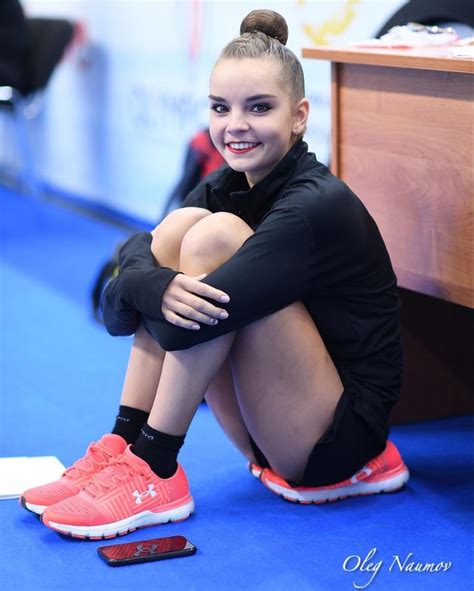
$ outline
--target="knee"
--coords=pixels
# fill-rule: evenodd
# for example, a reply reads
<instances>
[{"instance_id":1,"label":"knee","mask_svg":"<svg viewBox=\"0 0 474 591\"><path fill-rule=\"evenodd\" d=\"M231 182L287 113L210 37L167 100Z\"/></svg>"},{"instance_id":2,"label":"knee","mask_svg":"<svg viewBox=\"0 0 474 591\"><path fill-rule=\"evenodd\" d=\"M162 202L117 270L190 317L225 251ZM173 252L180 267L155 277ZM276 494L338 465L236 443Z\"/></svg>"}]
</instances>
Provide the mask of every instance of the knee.
<instances>
[{"instance_id":1,"label":"knee","mask_svg":"<svg viewBox=\"0 0 474 591\"><path fill-rule=\"evenodd\" d=\"M161 223L152 230L152 241L151 248L153 253L157 259L161 249L166 248L166 251L175 250L179 251L183 238L190 228L205 218L211 215L211 212L207 209L195 207L186 207L175 210L168 214Z\"/></svg>"},{"instance_id":2,"label":"knee","mask_svg":"<svg viewBox=\"0 0 474 591\"><path fill-rule=\"evenodd\" d=\"M190 228L183 238L181 245L181 257L196 257L207 260L213 259L226 260L232 256L240 247L247 238L253 234L253 230L242 220L238 217L230 213L224 212L218 212L204 218Z\"/></svg>"},{"instance_id":3,"label":"knee","mask_svg":"<svg viewBox=\"0 0 474 591\"><path fill-rule=\"evenodd\" d=\"M183 208L177 209L169 213L152 231L153 238L157 237L161 234L166 231L172 232L182 228L186 231L195 224L207 216L211 215L211 212L207 209L195 207L185 207Z\"/></svg>"}]
</instances>

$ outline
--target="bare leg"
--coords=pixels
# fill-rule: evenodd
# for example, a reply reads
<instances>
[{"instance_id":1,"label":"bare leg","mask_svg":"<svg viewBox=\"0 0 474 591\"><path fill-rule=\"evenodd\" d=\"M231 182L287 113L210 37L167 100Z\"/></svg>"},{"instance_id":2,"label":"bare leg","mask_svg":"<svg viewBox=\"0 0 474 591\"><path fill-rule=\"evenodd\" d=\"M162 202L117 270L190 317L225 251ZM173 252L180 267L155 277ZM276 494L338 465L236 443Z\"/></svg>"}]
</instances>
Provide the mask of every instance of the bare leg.
<instances>
[{"instance_id":1,"label":"bare leg","mask_svg":"<svg viewBox=\"0 0 474 591\"><path fill-rule=\"evenodd\" d=\"M145 411L150 412L158 385L165 353L158 343L140 326L135 333L123 386L120 404Z\"/></svg>"},{"instance_id":2,"label":"bare leg","mask_svg":"<svg viewBox=\"0 0 474 591\"><path fill-rule=\"evenodd\" d=\"M160 379L165 352L160 346L141 326L134 337L121 396L121 404L149 412L153 404ZM153 232L152 252L161 265L175 269L179 269L179 257L182 239L188 230L199 221L210 214L207 210L196 208L184 208L170 213Z\"/></svg>"},{"instance_id":3,"label":"bare leg","mask_svg":"<svg viewBox=\"0 0 474 591\"><path fill-rule=\"evenodd\" d=\"M208 405L212 411L218 423L231 441L247 459L253 463L257 462L250 444L248 429L243 418L235 390L230 359L228 358L223 365L214 379L209 386L206 393L205 398Z\"/></svg>"},{"instance_id":4,"label":"bare leg","mask_svg":"<svg viewBox=\"0 0 474 591\"><path fill-rule=\"evenodd\" d=\"M251 435L268 460L273 469L287 479L297 480L301 478L309 456L316 442L325 432L332 422L335 409L343 391L343 385L314 323L303 304L298 302L249 325L239 331L232 353L232 365L237 394L243 418Z\"/></svg>"},{"instance_id":5,"label":"bare leg","mask_svg":"<svg viewBox=\"0 0 474 591\"><path fill-rule=\"evenodd\" d=\"M312 319L301 303L297 303L241 329L236 341L234 332L206 343L166 355L158 390L149 421L153 428L176 435L185 433L198 405L213 379L221 368L235 342L231 358L236 379L238 400L244 422L274 469L287 479L297 480L301 477L309 454L317 440L321 437L331 422L337 403L343 391L343 386ZM186 235L182 245L181 256L182 269L191 274L207 272L221 264L226 244L225 260L234 253L251 232L243 221L230 214L215 214L196 224Z\"/></svg>"},{"instance_id":6,"label":"bare leg","mask_svg":"<svg viewBox=\"0 0 474 591\"><path fill-rule=\"evenodd\" d=\"M227 358L235 337L235 333L231 333L183 351L168 352L165 358L156 396L148 422L152 428L172 435L182 435L186 433L192 419L210 384L216 376ZM191 276L209 272L227 260L252 232L243 222L240 226L234 224L233 231L221 241L205 234L213 228L217 228L230 217L233 221L239 219L229 214L215 214L210 217L213 223L202 226L204 219L187 232L181 244L180 259L180 270ZM199 228L196 233L193 228Z\"/></svg>"},{"instance_id":7,"label":"bare leg","mask_svg":"<svg viewBox=\"0 0 474 591\"><path fill-rule=\"evenodd\" d=\"M289 480L299 480L311 449L330 424L342 390L342 384L334 373L333 365L319 336L314 334L311 328L313 321L302 304L295 304L282 311L252 324L239 331L228 359L207 390L206 399L218 422L229 438L250 462L257 462L248 439L250 434L269 461L274 470L283 475L294 474ZM305 395L308 385L313 384L314 401L318 400L317 408L311 413L305 402ZM320 350L316 356L324 365L328 359L329 367L321 369L313 366L314 375L304 374L313 364L314 347ZM300 405L301 413L292 424L285 419ZM287 445L295 428L299 444ZM281 360L289 368L284 380L280 372ZM333 374L334 380L326 384L327 391L320 378ZM300 358L300 353L309 357L308 362ZM253 330L258 330L258 337L253 339ZM267 358L261 363L261 356L266 354ZM310 337L305 349L304 339ZM322 390L322 396L317 398L318 390ZM298 380L303 387L298 389ZM272 337L272 329L276 335Z\"/></svg>"}]
</instances>

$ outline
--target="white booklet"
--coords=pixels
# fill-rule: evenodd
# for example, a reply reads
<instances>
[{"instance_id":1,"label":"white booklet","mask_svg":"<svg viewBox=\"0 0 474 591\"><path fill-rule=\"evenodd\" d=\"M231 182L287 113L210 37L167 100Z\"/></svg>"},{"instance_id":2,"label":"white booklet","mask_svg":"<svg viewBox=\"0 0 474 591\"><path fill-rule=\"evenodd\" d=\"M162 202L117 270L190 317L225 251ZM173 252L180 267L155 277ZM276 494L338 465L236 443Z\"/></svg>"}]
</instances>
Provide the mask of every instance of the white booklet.
<instances>
[{"instance_id":1,"label":"white booklet","mask_svg":"<svg viewBox=\"0 0 474 591\"><path fill-rule=\"evenodd\" d=\"M38 457L16 457L0 458L0 499L10 499L19 497L26 489L44 484L58 479L65 470L65 466L55 456L42 456Z\"/></svg>"}]
</instances>

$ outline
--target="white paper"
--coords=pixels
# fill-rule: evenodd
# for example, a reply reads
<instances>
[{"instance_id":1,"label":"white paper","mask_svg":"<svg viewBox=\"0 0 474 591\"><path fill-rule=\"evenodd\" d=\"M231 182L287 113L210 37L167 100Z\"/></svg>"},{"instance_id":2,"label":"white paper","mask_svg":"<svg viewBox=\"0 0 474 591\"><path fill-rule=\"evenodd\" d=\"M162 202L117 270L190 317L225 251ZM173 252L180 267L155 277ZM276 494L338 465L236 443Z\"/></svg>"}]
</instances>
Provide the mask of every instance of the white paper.
<instances>
[{"instance_id":1,"label":"white paper","mask_svg":"<svg viewBox=\"0 0 474 591\"><path fill-rule=\"evenodd\" d=\"M42 456L38 457L18 457L0 458L0 499L10 499L19 497L26 489L48 483L58 479L65 470L65 466L61 463L57 457L51 456Z\"/></svg>"},{"instance_id":2,"label":"white paper","mask_svg":"<svg viewBox=\"0 0 474 591\"><path fill-rule=\"evenodd\" d=\"M452 57L465 58L474 58L474 46L470 45L472 46L454 46L450 48L450 53Z\"/></svg>"}]
</instances>

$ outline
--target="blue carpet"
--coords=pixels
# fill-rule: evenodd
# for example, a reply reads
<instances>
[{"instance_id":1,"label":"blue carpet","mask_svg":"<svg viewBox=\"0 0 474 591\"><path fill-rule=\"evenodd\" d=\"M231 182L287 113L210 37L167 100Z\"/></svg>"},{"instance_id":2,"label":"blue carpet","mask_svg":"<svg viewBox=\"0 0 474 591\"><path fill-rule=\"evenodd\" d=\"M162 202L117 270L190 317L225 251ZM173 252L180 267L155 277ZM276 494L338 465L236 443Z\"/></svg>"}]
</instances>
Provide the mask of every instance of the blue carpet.
<instances>
[{"instance_id":1,"label":"blue carpet","mask_svg":"<svg viewBox=\"0 0 474 591\"><path fill-rule=\"evenodd\" d=\"M473 456L473 418L463 417L394 427L392 435L413 474L405 490L395 494L354 499L322 506L298 506L280 501L247 473L244 460L222 434L205 405L196 416L181 455L196 502L196 512L187 522L140 530L120 539L103 542L83 542L64 538L45 528L36 518L19 507L17 501L0 501L0 586L6 590L72 590L168 588L178 590L327 591L360 588L387 590L472 590ZM116 410L131 339L113 339L91 320L88 305L88 291L98 269L125 232L46 203L36 204L0 188L0 309L1 337L0 350L1 424L0 456L31 455L57 455L67 466L83 453L86 445L111 427ZM194 557L113 569L108 567L95 555L97 546L178 534L186 535L199 549ZM447 572L401 572L394 557L403 562L452 563ZM374 547L375 555L355 572L344 572L344 560L348 569L355 567L358 557L365 558ZM368 570L368 562L381 563L378 573Z\"/></svg>"}]
</instances>

